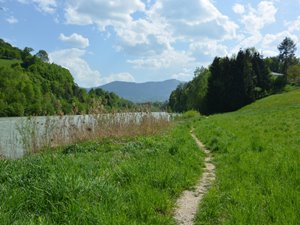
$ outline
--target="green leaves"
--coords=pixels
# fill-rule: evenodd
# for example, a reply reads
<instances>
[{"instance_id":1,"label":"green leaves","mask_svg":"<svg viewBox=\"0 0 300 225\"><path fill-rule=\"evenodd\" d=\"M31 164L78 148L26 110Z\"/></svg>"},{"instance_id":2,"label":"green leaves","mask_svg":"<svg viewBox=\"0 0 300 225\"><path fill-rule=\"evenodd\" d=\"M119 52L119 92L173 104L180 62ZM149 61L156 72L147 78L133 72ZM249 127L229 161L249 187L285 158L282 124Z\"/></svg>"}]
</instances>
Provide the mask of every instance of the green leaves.
<instances>
[{"instance_id":1,"label":"green leaves","mask_svg":"<svg viewBox=\"0 0 300 225\"><path fill-rule=\"evenodd\" d=\"M97 113L112 110L133 108L134 104L121 98L113 93L106 92L100 89L92 90L88 94L85 89L78 87L71 74L67 69L55 64L49 64L48 53L41 49L34 57L31 53L34 49L27 47L22 50L14 47L0 39L0 116L12 116L51 115Z\"/></svg>"}]
</instances>

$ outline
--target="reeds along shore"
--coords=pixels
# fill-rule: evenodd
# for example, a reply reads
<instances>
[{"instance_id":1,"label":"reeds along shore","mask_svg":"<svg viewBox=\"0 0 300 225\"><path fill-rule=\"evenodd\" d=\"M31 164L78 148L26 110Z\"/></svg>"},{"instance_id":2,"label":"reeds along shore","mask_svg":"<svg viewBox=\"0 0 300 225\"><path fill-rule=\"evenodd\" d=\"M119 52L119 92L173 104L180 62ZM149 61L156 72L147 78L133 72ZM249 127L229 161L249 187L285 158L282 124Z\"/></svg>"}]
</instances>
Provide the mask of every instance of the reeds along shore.
<instances>
[{"instance_id":1,"label":"reeds along shore","mask_svg":"<svg viewBox=\"0 0 300 225\"><path fill-rule=\"evenodd\" d=\"M45 148L54 147L100 138L107 137L119 137L143 135L150 135L158 132L170 125L171 117L167 114L160 114L155 115L150 112L140 112L136 113L120 113L98 114L79 116L46 117L42 122L39 117L29 117L17 125L17 130L20 135L20 141L26 154L38 152Z\"/></svg>"}]
</instances>

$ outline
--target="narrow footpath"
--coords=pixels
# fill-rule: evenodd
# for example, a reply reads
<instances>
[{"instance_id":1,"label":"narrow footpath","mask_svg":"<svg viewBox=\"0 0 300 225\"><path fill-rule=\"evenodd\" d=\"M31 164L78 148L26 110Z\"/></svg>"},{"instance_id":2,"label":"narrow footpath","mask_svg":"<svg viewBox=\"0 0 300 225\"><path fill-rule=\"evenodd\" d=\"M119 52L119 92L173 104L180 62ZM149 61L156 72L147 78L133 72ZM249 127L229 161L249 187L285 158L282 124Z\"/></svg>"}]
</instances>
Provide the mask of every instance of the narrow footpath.
<instances>
[{"instance_id":1,"label":"narrow footpath","mask_svg":"<svg viewBox=\"0 0 300 225\"><path fill-rule=\"evenodd\" d=\"M215 167L212 163L213 158L211 153L198 138L197 138L192 129L191 135L197 144L200 150L202 150L205 154L205 161L203 173L198 183L192 190L188 190L184 191L181 197L177 200L175 212L174 217L179 225L193 225L196 214L199 206L202 201L204 196L208 191L210 187L215 179Z\"/></svg>"}]
</instances>

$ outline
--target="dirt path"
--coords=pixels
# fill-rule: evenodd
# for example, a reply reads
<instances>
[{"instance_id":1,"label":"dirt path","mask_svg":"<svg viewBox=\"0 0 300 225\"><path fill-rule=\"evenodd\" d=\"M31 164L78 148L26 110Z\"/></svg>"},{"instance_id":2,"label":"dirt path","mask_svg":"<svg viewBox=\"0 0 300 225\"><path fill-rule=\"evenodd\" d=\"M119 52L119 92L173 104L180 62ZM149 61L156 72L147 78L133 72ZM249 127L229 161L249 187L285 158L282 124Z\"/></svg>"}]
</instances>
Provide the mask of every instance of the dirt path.
<instances>
[{"instance_id":1,"label":"dirt path","mask_svg":"<svg viewBox=\"0 0 300 225\"><path fill-rule=\"evenodd\" d=\"M212 163L212 154L195 135L192 129L191 135L197 144L200 149L205 153L205 163L203 173L197 185L191 190L184 191L181 197L177 200L175 214L174 212L174 217L179 225L193 225L193 222L198 209L198 207L202 200L204 195L206 194L213 181L215 180L215 167Z\"/></svg>"}]
</instances>

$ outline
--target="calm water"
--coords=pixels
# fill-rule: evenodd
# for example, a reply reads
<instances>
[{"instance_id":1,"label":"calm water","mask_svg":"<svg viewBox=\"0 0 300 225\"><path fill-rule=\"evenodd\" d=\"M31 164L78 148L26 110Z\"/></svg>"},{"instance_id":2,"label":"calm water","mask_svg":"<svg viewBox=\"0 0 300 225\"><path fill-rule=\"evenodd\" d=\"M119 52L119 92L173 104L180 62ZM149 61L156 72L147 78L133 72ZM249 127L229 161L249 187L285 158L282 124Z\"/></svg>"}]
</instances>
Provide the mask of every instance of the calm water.
<instances>
[{"instance_id":1,"label":"calm water","mask_svg":"<svg viewBox=\"0 0 300 225\"><path fill-rule=\"evenodd\" d=\"M84 116L66 116L60 117L56 116L46 117L33 117L29 118L25 117L10 117L0 118L0 155L1 155L7 158L19 158L23 156L26 148L31 148L31 140L34 135L35 139L35 144L40 145L44 145L41 143L47 143L51 141L50 139L57 133L62 136L62 138L67 140L72 135L69 128L76 125L76 129L80 129L82 127L90 127L93 131L96 121L95 117L87 115ZM116 122L124 123L133 121L139 123L144 115L148 115L150 114L132 113L120 114L114 115L109 114L99 115L105 123ZM170 120L171 116L170 114L162 112L151 113L150 116Z\"/></svg>"}]
</instances>

